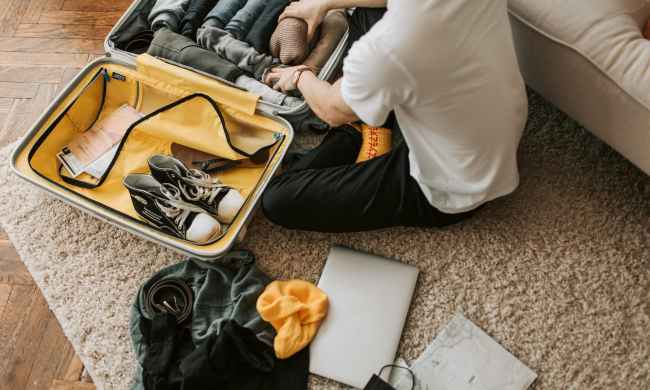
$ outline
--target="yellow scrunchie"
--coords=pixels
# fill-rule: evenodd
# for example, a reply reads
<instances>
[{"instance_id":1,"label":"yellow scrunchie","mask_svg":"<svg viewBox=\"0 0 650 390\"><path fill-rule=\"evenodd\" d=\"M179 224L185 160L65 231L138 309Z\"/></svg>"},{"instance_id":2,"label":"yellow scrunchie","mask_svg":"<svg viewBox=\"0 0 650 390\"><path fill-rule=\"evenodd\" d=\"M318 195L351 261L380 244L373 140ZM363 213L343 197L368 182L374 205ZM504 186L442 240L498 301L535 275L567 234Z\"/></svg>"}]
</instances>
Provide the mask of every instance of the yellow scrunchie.
<instances>
[{"instance_id":1,"label":"yellow scrunchie","mask_svg":"<svg viewBox=\"0 0 650 390\"><path fill-rule=\"evenodd\" d=\"M327 295L313 284L300 280L291 280L289 281L275 281L269 284L258 298L256 306L260 315L265 321L270 322L277 332L274 342L274 348L277 358L286 359L301 350L311 342L328 311L329 303Z\"/></svg>"}]
</instances>

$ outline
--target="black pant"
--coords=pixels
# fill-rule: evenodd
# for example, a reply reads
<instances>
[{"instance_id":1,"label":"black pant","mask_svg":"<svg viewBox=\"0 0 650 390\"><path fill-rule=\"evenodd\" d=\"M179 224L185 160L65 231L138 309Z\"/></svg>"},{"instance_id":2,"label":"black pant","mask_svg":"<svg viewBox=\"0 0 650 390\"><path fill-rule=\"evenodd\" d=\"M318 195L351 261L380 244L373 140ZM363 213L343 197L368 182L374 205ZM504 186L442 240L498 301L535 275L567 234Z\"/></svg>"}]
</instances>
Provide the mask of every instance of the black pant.
<instances>
[{"instance_id":1,"label":"black pant","mask_svg":"<svg viewBox=\"0 0 650 390\"><path fill-rule=\"evenodd\" d=\"M417 183L410 175L408 155L409 151L405 143L401 142L387 154L362 163L355 163L362 141L361 133L349 125L331 130L321 144L291 166L282 174L272 179L262 199L264 214L273 222L286 228L328 232L348 232L370 230L394 226L428 226L439 227L455 223L469 216L471 212L459 214L445 214L431 206Z\"/></svg>"}]
</instances>

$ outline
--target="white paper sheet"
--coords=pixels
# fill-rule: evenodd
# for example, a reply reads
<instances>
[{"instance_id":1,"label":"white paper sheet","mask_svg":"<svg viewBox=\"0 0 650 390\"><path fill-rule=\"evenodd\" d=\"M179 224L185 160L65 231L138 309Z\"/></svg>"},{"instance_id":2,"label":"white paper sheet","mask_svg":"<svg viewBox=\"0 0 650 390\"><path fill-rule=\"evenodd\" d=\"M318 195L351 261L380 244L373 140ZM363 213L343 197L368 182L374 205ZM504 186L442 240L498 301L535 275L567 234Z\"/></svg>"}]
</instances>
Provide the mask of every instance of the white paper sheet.
<instances>
[{"instance_id":1,"label":"white paper sheet","mask_svg":"<svg viewBox=\"0 0 650 390\"><path fill-rule=\"evenodd\" d=\"M458 314L446 326L418 359L414 361L411 368L416 376L415 390L525 390L536 380L537 374L526 366L483 331L462 315ZM395 385L396 390L411 390L411 382L408 376L400 375Z\"/></svg>"}]
</instances>

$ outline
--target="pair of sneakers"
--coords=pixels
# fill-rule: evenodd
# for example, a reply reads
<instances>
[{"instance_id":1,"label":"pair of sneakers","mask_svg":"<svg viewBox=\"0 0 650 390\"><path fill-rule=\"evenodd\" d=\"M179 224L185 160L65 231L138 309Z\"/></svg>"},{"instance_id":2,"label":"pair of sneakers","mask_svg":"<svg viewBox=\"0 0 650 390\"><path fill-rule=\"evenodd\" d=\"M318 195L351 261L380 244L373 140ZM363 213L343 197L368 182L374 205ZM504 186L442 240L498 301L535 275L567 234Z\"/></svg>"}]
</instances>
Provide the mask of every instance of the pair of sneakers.
<instances>
[{"instance_id":1,"label":"pair of sneakers","mask_svg":"<svg viewBox=\"0 0 650 390\"><path fill-rule=\"evenodd\" d=\"M180 238L200 244L207 243L219 237L222 232L222 224L231 224L245 201L241 194L233 188L224 185L203 171L188 168L179 160L169 155L154 155L147 161L152 174L129 174L123 181L124 186L128 189L134 208L142 218L155 227Z\"/></svg>"}]
</instances>

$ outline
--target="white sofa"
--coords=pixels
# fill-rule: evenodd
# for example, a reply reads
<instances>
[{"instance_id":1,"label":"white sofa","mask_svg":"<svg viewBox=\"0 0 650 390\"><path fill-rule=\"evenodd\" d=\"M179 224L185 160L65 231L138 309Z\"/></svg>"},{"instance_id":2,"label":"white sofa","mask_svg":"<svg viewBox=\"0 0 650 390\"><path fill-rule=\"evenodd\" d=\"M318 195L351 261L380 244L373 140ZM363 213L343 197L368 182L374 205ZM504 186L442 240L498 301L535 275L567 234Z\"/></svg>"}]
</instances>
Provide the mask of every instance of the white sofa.
<instances>
[{"instance_id":1,"label":"white sofa","mask_svg":"<svg viewBox=\"0 0 650 390\"><path fill-rule=\"evenodd\" d=\"M650 42L642 37L642 29L650 15L650 0L509 0L509 9L517 53L522 73L528 85L615 149L645 172L650 175Z\"/></svg>"}]
</instances>

